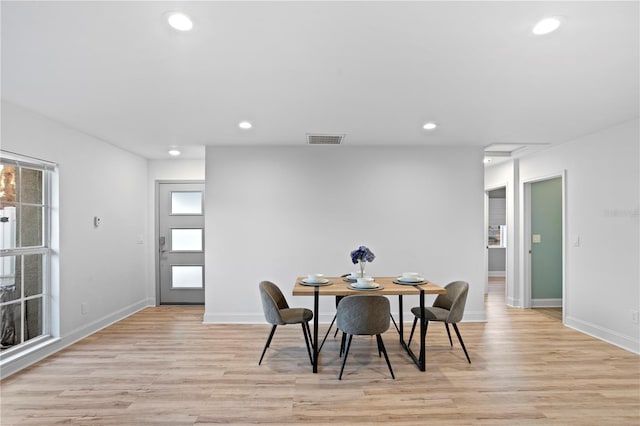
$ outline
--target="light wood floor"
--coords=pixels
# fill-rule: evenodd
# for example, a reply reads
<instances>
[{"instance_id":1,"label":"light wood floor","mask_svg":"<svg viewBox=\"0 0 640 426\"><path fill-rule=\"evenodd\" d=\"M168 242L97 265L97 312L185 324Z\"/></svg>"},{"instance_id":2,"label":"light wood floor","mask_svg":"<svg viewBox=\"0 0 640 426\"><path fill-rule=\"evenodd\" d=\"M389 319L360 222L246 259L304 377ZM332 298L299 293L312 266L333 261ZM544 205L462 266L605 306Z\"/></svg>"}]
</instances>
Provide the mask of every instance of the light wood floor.
<instances>
[{"instance_id":1,"label":"light wood floor","mask_svg":"<svg viewBox=\"0 0 640 426\"><path fill-rule=\"evenodd\" d=\"M337 340L330 338L322 351L320 373L312 375L299 326L280 327L261 367L256 364L269 329L268 325L202 325L202 307L163 307L146 309L1 382L1 425L183 425L224 423L229 424L365 424L382 423L396 425L448 424L635 425L640 424L640 360L638 356L565 327L559 321L536 311L505 308L501 284L492 283L487 300L488 323L463 323L459 326L473 362L468 364L457 342L450 348L442 323L429 326L427 372L419 372L400 348L395 329L383 335L397 379L391 380L384 360L376 356L375 339L361 337L354 341L342 381L336 380L340 365Z\"/></svg>"}]
</instances>

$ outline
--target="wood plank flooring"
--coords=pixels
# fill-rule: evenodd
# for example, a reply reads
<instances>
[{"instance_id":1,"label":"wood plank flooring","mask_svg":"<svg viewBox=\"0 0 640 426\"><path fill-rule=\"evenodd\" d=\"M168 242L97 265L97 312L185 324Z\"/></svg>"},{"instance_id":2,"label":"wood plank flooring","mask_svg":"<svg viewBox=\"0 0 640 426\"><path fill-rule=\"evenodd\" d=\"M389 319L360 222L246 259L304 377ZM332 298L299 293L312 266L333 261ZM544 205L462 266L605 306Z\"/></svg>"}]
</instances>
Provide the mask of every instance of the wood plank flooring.
<instances>
[{"instance_id":1,"label":"wood plank flooring","mask_svg":"<svg viewBox=\"0 0 640 426\"><path fill-rule=\"evenodd\" d=\"M427 372L419 372L400 347L394 328L383 335L397 379L392 381L383 358L378 357L374 338L355 337L342 381L337 380L341 360L338 356L339 339L329 338L322 351L320 373L312 374L299 326L279 327L261 366L256 365L270 325L202 325L202 307L150 307L1 382L0 424L4 425L120 425L294 424L327 425L331 424L454 425L476 424L491 425L535 424L548 425L640 425L640 357L563 326L560 321L538 312L505 307L501 283L493 283L486 301L488 323L461 323L460 328L473 364L468 364L456 339L451 349L442 324L430 324L427 341Z\"/></svg>"},{"instance_id":2,"label":"wood plank flooring","mask_svg":"<svg viewBox=\"0 0 640 426\"><path fill-rule=\"evenodd\" d=\"M562 321L562 308L533 308L536 312L542 314L559 321Z\"/></svg>"}]
</instances>

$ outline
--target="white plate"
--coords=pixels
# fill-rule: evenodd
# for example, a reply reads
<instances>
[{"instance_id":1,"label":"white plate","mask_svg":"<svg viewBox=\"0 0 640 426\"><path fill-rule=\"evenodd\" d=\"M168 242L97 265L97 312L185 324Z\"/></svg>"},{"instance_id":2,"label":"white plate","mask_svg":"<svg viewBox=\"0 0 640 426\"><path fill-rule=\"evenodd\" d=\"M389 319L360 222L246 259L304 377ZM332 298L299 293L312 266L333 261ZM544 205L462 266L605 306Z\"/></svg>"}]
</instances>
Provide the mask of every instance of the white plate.
<instances>
[{"instance_id":1,"label":"white plate","mask_svg":"<svg viewBox=\"0 0 640 426\"><path fill-rule=\"evenodd\" d=\"M398 277L397 280L402 282L411 283L416 283L423 282L424 280L424 278L420 277L411 278L407 277Z\"/></svg>"},{"instance_id":2,"label":"white plate","mask_svg":"<svg viewBox=\"0 0 640 426\"><path fill-rule=\"evenodd\" d=\"M394 283L402 285L406 285L415 286L427 283L427 281L426 280L414 282L401 281L396 279L392 281L394 282Z\"/></svg>"},{"instance_id":3,"label":"white plate","mask_svg":"<svg viewBox=\"0 0 640 426\"><path fill-rule=\"evenodd\" d=\"M329 283L329 280L327 279L323 279L316 281L315 280L303 279L302 282L303 284L314 285L321 284L325 284Z\"/></svg>"},{"instance_id":4,"label":"white plate","mask_svg":"<svg viewBox=\"0 0 640 426\"><path fill-rule=\"evenodd\" d=\"M348 287L349 289L356 290L378 290L384 288L378 283L374 283L374 286L372 287L359 287L353 284L349 284Z\"/></svg>"}]
</instances>

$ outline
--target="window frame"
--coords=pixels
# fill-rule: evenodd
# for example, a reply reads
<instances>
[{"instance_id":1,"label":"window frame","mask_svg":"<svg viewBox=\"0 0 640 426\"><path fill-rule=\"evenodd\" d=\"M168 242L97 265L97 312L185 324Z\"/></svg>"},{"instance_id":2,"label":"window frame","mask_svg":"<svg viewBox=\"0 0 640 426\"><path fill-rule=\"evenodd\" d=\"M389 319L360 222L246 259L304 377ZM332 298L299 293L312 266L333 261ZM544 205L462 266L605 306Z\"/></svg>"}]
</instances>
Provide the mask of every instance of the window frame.
<instances>
[{"instance_id":1,"label":"window frame","mask_svg":"<svg viewBox=\"0 0 640 426\"><path fill-rule=\"evenodd\" d=\"M0 306L20 305L20 334L15 345L1 351L0 359L4 359L22 352L44 341L52 338L52 293L51 289L52 281L52 250L51 246L52 236L52 190L53 174L56 170L56 164L47 161L25 156L0 149L0 164L4 166L12 166L19 170L20 185L18 187L19 194L15 203L9 203L15 205L19 217L23 205L42 207L42 238L39 246L32 246L22 247L22 230L23 224L22 216L16 229L16 247L0 249L0 257L16 256L16 261L22 261L20 279L20 293L16 298L6 302L0 302ZM43 258L42 273L42 286L39 293L25 296L25 272L24 268L25 256L41 254ZM42 172L42 195L41 204L22 201L22 169L38 170ZM26 329L25 317L27 301L41 299L41 313L42 323L39 335L25 341Z\"/></svg>"}]
</instances>

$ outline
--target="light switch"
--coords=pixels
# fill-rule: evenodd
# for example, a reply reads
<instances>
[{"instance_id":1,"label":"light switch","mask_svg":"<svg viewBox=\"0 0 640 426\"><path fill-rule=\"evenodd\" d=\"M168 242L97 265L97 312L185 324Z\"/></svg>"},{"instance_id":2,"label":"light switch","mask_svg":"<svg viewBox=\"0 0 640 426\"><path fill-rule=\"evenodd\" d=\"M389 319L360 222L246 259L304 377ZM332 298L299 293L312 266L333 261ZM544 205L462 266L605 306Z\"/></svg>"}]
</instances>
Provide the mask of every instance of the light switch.
<instances>
[{"instance_id":1,"label":"light switch","mask_svg":"<svg viewBox=\"0 0 640 426\"><path fill-rule=\"evenodd\" d=\"M541 243L541 235L539 234L533 234L532 237L532 243Z\"/></svg>"}]
</instances>

